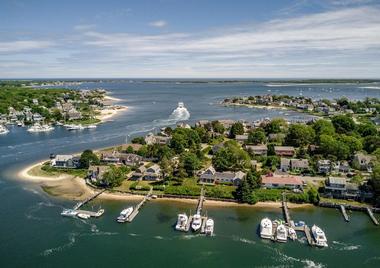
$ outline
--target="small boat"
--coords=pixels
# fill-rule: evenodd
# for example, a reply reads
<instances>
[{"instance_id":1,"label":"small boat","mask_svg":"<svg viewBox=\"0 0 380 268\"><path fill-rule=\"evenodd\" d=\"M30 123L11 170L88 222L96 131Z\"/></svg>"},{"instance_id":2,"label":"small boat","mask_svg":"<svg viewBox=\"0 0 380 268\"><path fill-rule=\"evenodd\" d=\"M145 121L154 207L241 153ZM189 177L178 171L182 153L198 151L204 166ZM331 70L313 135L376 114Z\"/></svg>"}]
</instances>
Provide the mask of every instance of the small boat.
<instances>
[{"instance_id":1,"label":"small boat","mask_svg":"<svg viewBox=\"0 0 380 268\"><path fill-rule=\"evenodd\" d=\"M89 219L91 216L87 214L82 213L78 213L77 216L78 217L82 219Z\"/></svg>"},{"instance_id":2,"label":"small boat","mask_svg":"<svg viewBox=\"0 0 380 268\"><path fill-rule=\"evenodd\" d=\"M214 220L210 218L208 220L207 218L205 229L205 234L208 235L213 235L214 229Z\"/></svg>"},{"instance_id":3,"label":"small boat","mask_svg":"<svg viewBox=\"0 0 380 268\"><path fill-rule=\"evenodd\" d=\"M188 216L184 213L180 213L182 214L178 214L177 225L176 223L175 229L181 231L185 231L187 224L188 220Z\"/></svg>"},{"instance_id":4,"label":"small boat","mask_svg":"<svg viewBox=\"0 0 380 268\"><path fill-rule=\"evenodd\" d=\"M281 224L277 226L276 233L276 240L279 242L287 242L287 231L285 225Z\"/></svg>"},{"instance_id":5,"label":"small boat","mask_svg":"<svg viewBox=\"0 0 380 268\"><path fill-rule=\"evenodd\" d=\"M70 209L64 209L61 213L62 216L69 217L73 217L77 216L78 212L76 210Z\"/></svg>"},{"instance_id":6,"label":"small boat","mask_svg":"<svg viewBox=\"0 0 380 268\"><path fill-rule=\"evenodd\" d=\"M194 232L195 230L195 232L198 231L200 229L202 221L201 216L200 214L196 214L193 216L193 220L191 226Z\"/></svg>"},{"instance_id":7,"label":"small boat","mask_svg":"<svg viewBox=\"0 0 380 268\"><path fill-rule=\"evenodd\" d=\"M46 125L40 125L39 123L35 123L33 126L29 127L27 131L30 132L34 133L45 132L49 132L55 129L54 128L54 127L44 124Z\"/></svg>"},{"instance_id":8,"label":"small boat","mask_svg":"<svg viewBox=\"0 0 380 268\"><path fill-rule=\"evenodd\" d=\"M0 134L7 134L9 131L5 126L1 125L0 126Z\"/></svg>"},{"instance_id":9,"label":"small boat","mask_svg":"<svg viewBox=\"0 0 380 268\"><path fill-rule=\"evenodd\" d=\"M156 195L152 195L151 198L153 199L157 199L159 197Z\"/></svg>"},{"instance_id":10,"label":"small boat","mask_svg":"<svg viewBox=\"0 0 380 268\"><path fill-rule=\"evenodd\" d=\"M84 127L87 129L94 129L98 127L95 125L88 125Z\"/></svg>"},{"instance_id":11,"label":"small boat","mask_svg":"<svg viewBox=\"0 0 380 268\"><path fill-rule=\"evenodd\" d=\"M289 227L288 231L288 235L291 240L295 240L297 239L297 235L295 230L293 228Z\"/></svg>"},{"instance_id":12,"label":"small boat","mask_svg":"<svg viewBox=\"0 0 380 268\"><path fill-rule=\"evenodd\" d=\"M19 121L17 123L18 128L19 127L24 127L24 123Z\"/></svg>"},{"instance_id":13,"label":"small boat","mask_svg":"<svg viewBox=\"0 0 380 268\"><path fill-rule=\"evenodd\" d=\"M265 218L261 220L260 227L260 234L261 238L267 239L271 239L273 236L272 222L271 221L269 218Z\"/></svg>"},{"instance_id":14,"label":"small boat","mask_svg":"<svg viewBox=\"0 0 380 268\"><path fill-rule=\"evenodd\" d=\"M323 230L317 226L315 225L313 225L311 229L316 245L320 247L328 247L327 240L326 236Z\"/></svg>"},{"instance_id":15,"label":"small boat","mask_svg":"<svg viewBox=\"0 0 380 268\"><path fill-rule=\"evenodd\" d=\"M77 125L73 124L67 124L69 125L64 125L67 129L68 130L70 131L75 130L83 130L84 128L81 124Z\"/></svg>"},{"instance_id":16,"label":"small boat","mask_svg":"<svg viewBox=\"0 0 380 268\"><path fill-rule=\"evenodd\" d=\"M103 215L105 211L104 209L100 209L95 215L95 217L99 217Z\"/></svg>"},{"instance_id":17,"label":"small boat","mask_svg":"<svg viewBox=\"0 0 380 268\"><path fill-rule=\"evenodd\" d=\"M126 222L128 218L132 213L133 211L133 207L128 207L127 209L123 209L120 214L118 218L117 216L117 222L122 223Z\"/></svg>"}]
</instances>

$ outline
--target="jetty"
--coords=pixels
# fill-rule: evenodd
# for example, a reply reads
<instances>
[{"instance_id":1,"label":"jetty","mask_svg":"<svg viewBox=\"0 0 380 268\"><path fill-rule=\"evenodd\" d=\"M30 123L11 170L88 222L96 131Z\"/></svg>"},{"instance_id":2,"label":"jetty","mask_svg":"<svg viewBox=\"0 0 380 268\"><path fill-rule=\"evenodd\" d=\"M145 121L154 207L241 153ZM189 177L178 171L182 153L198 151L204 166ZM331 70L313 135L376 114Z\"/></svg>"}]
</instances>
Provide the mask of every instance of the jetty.
<instances>
[{"instance_id":1,"label":"jetty","mask_svg":"<svg viewBox=\"0 0 380 268\"><path fill-rule=\"evenodd\" d=\"M344 205L340 205L340 210L343 216L345 221L348 222L350 221L349 217L347 213Z\"/></svg>"},{"instance_id":2,"label":"jetty","mask_svg":"<svg viewBox=\"0 0 380 268\"><path fill-rule=\"evenodd\" d=\"M146 196L144 196L143 200L138 203L134 208L133 212L129 215L126 221L131 223L138 214L140 210L145 203L150 200L152 195L153 190L152 186Z\"/></svg>"},{"instance_id":3,"label":"jetty","mask_svg":"<svg viewBox=\"0 0 380 268\"><path fill-rule=\"evenodd\" d=\"M107 190L105 189L104 189L100 191L95 193L95 194L91 196L83 201L77 203L73 208L73 210L78 210L83 206L93 200L101 194Z\"/></svg>"},{"instance_id":4,"label":"jetty","mask_svg":"<svg viewBox=\"0 0 380 268\"><path fill-rule=\"evenodd\" d=\"M205 195L204 188L202 185L201 193L199 198L197 207L196 212L197 214L201 214L203 206L203 204L205 200L204 193Z\"/></svg>"},{"instance_id":5,"label":"jetty","mask_svg":"<svg viewBox=\"0 0 380 268\"><path fill-rule=\"evenodd\" d=\"M202 210L205 199L205 193L203 185L201 190L196 209L196 214L202 215L201 214ZM186 225L184 230L182 231L187 232L190 230L190 229L194 214L192 216L190 211L190 215L189 217ZM206 222L208 218L207 216L201 216L202 223L200 231L201 233L205 233L205 230Z\"/></svg>"},{"instance_id":6,"label":"jetty","mask_svg":"<svg viewBox=\"0 0 380 268\"><path fill-rule=\"evenodd\" d=\"M379 223L377 219L375 217L372 211L368 206L366 209L366 210L368 214L374 223L375 225L379 225Z\"/></svg>"},{"instance_id":7,"label":"jetty","mask_svg":"<svg viewBox=\"0 0 380 268\"><path fill-rule=\"evenodd\" d=\"M291 220L291 219L288 206L287 205L286 197L284 191L282 194L282 207L285 220L286 224L290 226L294 222L292 221Z\"/></svg>"}]
</instances>

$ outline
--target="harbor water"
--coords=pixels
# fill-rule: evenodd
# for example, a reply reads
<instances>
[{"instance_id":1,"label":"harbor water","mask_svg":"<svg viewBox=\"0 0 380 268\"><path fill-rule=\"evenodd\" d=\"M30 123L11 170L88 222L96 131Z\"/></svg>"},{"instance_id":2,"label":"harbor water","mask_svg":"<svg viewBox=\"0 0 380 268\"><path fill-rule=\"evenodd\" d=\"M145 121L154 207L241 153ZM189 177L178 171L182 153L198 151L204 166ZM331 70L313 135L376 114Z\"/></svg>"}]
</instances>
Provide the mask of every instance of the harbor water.
<instances>
[{"instance_id":1,"label":"harbor water","mask_svg":"<svg viewBox=\"0 0 380 268\"><path fill-rule=\"evenodd\" d=\"M295 112L229 107L218 105L226 97L262 94L281 94L310 96L314 98L335 98L345 96L352 99L362 99L366 97L380 97L379 85L352 85L346 84L269 86L264 83L189 83L167 82L115 81L109 82L85 83L74 88L103 88L108 90L112 96L121 99L120 104L128 106L128 110L94 129L71 132L59 127L49 133L28 133L25 128L10 125L8 134L0 136L0 239L0 267L66 267L70 266L99 267L119 265L131 267L193 267L198 265L212 267L355 267L380 267L380 253L378 249L380 238L380 227L374 225L368 216L361 212L349 212L350 222L345 222L338 209L317 208L313 207L290 209L292 219L305 221L309 226L316 224L325 230L330 247L321 249L308 246L305 238L299 233L298 241L281 244L259 239L258 232L260 220L265 217L276 219L282 218L281 208L229 207L212 207L205 203L204 210L215 222L214 237L207 237L191 233L175 232L174 227L178 213L194 211L196 205L181 202L153 200L146 204L131 224L117 224L115 220L122 209L137 203L133 201L107 201L95 200L86 205L88 209L101 207L105 209L103 217L84 220L60 217L60 213L64 207L72 207L75 202L48 195L37 184L17 178L17 174L23 167L47 158L51 152L60 154L77 152L89 148L99 148L124 143L132 138L184 120L191 124L201 119L239 119L254 120L267 117L285 117L293 119L306 119L306 115ZM178 102L184 102L187 112L175 111Z\"/></svg>"}]
</instances>

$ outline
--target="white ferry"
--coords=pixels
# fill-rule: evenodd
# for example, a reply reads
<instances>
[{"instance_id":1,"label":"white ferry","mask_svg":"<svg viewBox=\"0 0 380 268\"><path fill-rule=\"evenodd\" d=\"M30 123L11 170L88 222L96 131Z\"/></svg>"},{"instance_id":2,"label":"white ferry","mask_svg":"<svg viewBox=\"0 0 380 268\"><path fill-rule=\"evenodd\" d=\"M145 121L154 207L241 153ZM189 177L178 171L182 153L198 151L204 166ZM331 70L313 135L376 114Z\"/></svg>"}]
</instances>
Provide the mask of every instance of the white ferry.
<instances>
[{"instance_id":1,"label":"white ferry","mask_svg":"<svg viewBox=\"0 0 380 268\"><path fill-rule=\"evenodd\" d=\"M191 226L194 232L195 230L195 232L198 231L200 229L202 221L201 216L200 214L196 214L193 216L193 220Z\"/></svg>"},{"instance_id":2,"label":"white ferry","mask_svg":"<svg viewBox=\"0 0 380 268\"><path fill-rule=\"evenodd\" d=\"M29 127L27 131L30 132L34 133L45 132L49 132L55 129L53 128L55 127L50 126L45 124L46 125L41 125L38 123L34 124L33 126Z\"/></svg>"},{"instance_id":3,"label":"white ferry","mask_svg":"<svg viewBox=\"0 0 380 268\"><path fill-rule=\"evenodd\" d=\"M277 226L276 233L276 240L279 242L287 242L287 231L285 225L281 224Z\"/></svg>"},{"instance_id":4,"label":"white ferry","mask_svg":"<svg viewBox=\"0 0 380 268\"><path fill-rule=\"evenodd\" d=\"M5 126L1 125L0 126L0 134L7 134L9 131Z\"/></svg>"},{"instance_id":5,"label":"white ferry","mask_svg":"<svg viewBox=\"0 0 380 268\"><path fill-rule=\"evenodd\" d=\"M185 231L188 220L188 216L184 213L180 213L182 214L178 214L177 225L176 223L175 229L181 231Z\"/></svg>"},{"instance_id":6,"label":"white ferry","mask_svg":"<svg viewBox=\"0 0 380 268\"><path fill-rule=\"evenodd\" d=\"M272 222L269 218L265 218L261 220L260 227L260 234L261 238L266 239L271 239L273 236Z\"/></svg>"},{"instance_id":7,"label":"white ferry","mask_svg":"<svg viewBox=\"0 0 380 268\"><path fill-rule=\"evenodd\" d=\"M208 220L207 218L205 229L205 234L208 235L213 235L214 229L214 220L210 218Z\"/></svg>"},{"instance_id":8,"label":"white ferry","mask_svg":"<svg viewBox=\"0 0 380 268\"><path fill-rule=\"evenodd\" d=\"M327 240L326 236L323 230L317 226L315 225L313 225L311 229L312 231L313 236L317 246L322 247L328 247Z\"/></svg>"},{"instance_id":9,"label":"white ferry","mask_svg":"<svg viewBox=\"0 0 380 268\"><path fill-rule=\"evenodd\" d=\"M129 207L126 209L122 210L118 218L117 217L117 222L124 223L132 213L133 211L133 207Z\"/></svg>"},{"instance_id":10,"label":"white ferry","mask_svg":"<svg viewBox=\"0 0 380 268\"><path fill-rule=\"evenodd\" d=\"M69 217L73 217L77 216L78 212L76 210L70 209L64 209L61 213L62 216Z\"/></svg>"}]
</instances>

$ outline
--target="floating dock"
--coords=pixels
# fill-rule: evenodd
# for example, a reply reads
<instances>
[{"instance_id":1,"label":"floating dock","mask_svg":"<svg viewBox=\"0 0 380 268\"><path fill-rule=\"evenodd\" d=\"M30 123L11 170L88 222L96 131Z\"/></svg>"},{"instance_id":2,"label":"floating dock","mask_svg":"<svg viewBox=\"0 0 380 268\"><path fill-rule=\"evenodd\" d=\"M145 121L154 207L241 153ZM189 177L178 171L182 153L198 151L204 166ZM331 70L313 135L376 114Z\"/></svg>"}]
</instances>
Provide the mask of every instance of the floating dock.
<instances>
[{"instance_id":1,"label":"floating dock","mask_svg":"<svg viewBox=\"0 0 380 268\"><path fill-rule=\"evenodd\" d=\"M349 217L346 211L346 209L344 205L340 205L340 210L343 216L345 221L348 222L350 221Z\"/></svg>"},{"instance_id":2,"label":"floating dock","mask_svg":"<svg viewBox=\"0 0 380 268\"><path fill-rule=\"evenodd\" d=\"M141 207L148 201L149 201L152 195L153 190L152 186L146 196L145 195L142 201L135 206L133 211L128 217L126 221L128 222L132 222L134 218L138 215L139 212Z\"/></svg>"},{"instance_id":3,"label":"floating dock","mask_svg":"<svg viewBox=\"0 0 380 268\"><path fill-rule=\"evenodd\" d=\"M368 206L366 209L366 210L368 214L374 223L375 225L379 225L379 223L377 219L375 217L372 211Z\"/></svg>"}]
</instances>

